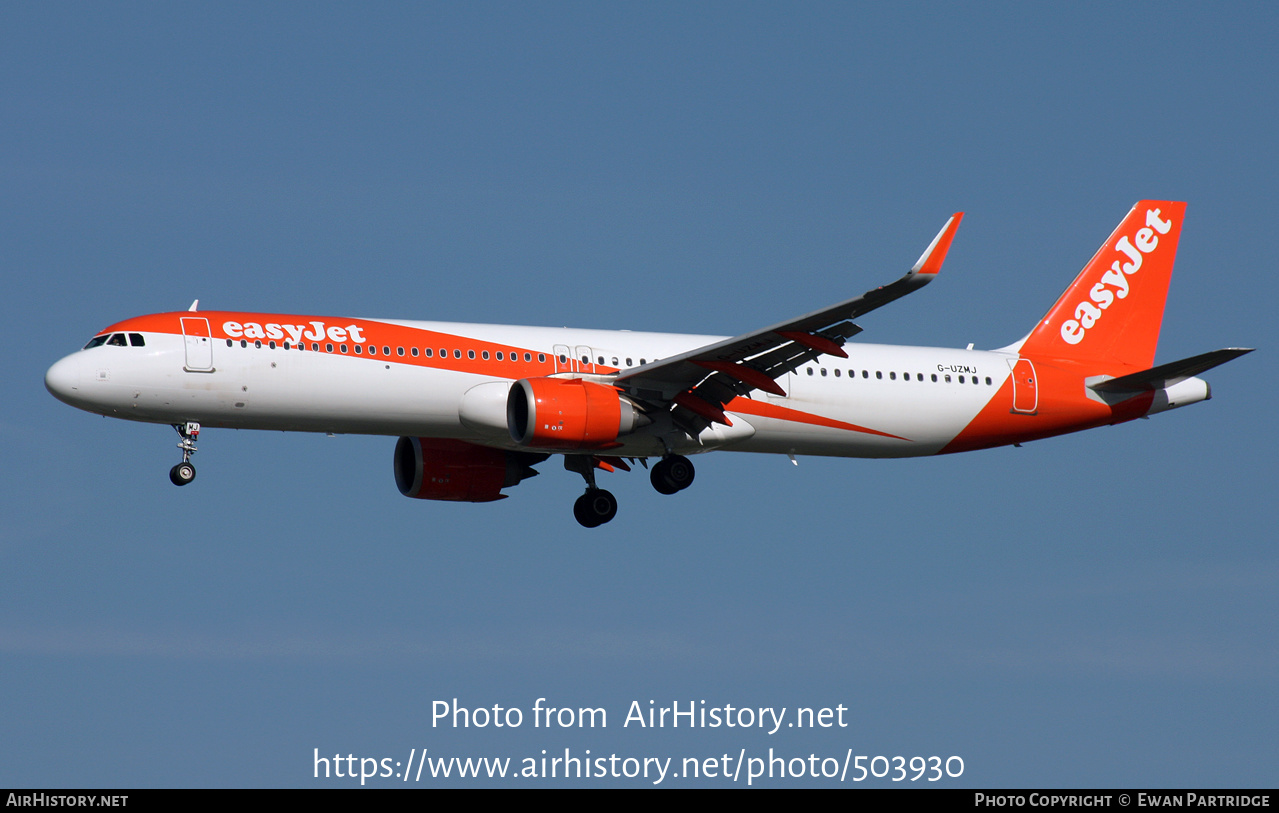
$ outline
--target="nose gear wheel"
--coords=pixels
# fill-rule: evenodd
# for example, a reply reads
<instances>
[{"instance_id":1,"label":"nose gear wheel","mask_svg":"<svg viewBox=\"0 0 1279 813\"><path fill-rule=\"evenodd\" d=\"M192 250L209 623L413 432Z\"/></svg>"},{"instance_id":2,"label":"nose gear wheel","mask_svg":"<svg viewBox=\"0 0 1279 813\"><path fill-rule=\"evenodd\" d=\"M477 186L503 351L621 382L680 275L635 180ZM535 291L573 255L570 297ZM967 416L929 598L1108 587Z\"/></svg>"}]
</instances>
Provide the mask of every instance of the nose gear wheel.
<instances>
[{"instance_id":1,"label":"nose gear wheel","mask_svg":"<svg viewBox=\"0 0 1279 813\"><path fill-rule=\"evenodd\" d=\"M178 447L182 452L182 462L174 466L169 473L169 478L174 485L181 486L187 485L195 479L196 471L189 458L197 451L195 443L200 433L200 424L196 422L187 422L173 425L180 437Z\"/></svg>"}]
</instances>

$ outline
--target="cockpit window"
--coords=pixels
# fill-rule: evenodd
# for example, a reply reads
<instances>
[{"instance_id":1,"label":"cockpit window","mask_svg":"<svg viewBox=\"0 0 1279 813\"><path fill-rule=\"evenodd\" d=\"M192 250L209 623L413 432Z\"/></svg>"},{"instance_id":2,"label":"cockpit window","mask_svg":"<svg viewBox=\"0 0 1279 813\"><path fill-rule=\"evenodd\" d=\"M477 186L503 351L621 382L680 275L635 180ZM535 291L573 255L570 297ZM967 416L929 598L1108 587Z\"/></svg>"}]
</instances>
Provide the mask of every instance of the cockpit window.
<instances>
[{"instance_id":1,"label":"cockpit window","mask_svg":"<svg viewBox=\"0 0 1279 813\"><path fill-rule=\"evenodd\" d=\"M107 342L107 346L127 346L127 342L124 334L111 334Z\"/></svg>"},{"instance_id":2,"label":"cockpit window","mask_svg":"<svg viewBox=\"0 0 1279 813\"><path fill-rule=\"evenodd\" d=\"M139 347L145 346L145 342L142 334L136 333L129 333L130 346Z\"/></svg>"},{"instance_id":3,"label":"cockpit window","mask_svg":"<svg viewBox=\"0 0 1279 813\"><path fill-rule=\"evenodd\" d=\"M100 346L106 342L108 338L107 334L106 335L97 336L92 339L85 345L83 349L89 349Z\"/></svg>"}]
</instances>

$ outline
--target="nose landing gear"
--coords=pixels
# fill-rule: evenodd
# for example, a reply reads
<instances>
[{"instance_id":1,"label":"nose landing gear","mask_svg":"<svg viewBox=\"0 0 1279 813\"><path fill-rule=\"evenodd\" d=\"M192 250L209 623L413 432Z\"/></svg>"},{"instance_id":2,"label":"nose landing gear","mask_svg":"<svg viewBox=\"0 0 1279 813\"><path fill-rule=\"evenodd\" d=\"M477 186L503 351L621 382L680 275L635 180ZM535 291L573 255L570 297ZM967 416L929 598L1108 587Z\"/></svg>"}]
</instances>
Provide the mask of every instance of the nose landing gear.
<instances>
[{"instance_id":1,"label":"nose landing gear","mask_svg":"<svg viewBox=\"0 0 1279 813\"><path fill-rule=\"evenodd\" d=\"M182 462L174 466L169 473L169 478L174 485L183 486L193 481L196 475L195 467L190 463L190 458L197 450L195 443L200 432L200 424L196 422L188 422L184 424L173 424L180 437L180 442L177 447L182 450L183 456Z\"/></svg>"}]
</instances>

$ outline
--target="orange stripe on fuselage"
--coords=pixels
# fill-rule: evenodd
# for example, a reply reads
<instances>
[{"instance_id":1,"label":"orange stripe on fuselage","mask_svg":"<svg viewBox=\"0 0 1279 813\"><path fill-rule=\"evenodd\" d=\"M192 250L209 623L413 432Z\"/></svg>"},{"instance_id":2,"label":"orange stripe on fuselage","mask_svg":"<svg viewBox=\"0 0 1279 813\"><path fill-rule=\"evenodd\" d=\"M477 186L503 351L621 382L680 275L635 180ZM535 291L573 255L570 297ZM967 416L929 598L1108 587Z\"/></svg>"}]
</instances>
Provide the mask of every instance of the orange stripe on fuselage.
<instances>
[{"instance_id":1,"label":"orange stripe on fuselage","mask_svg":"<svg viewBox=\"0 0 1279 813\"><path fill-rule=\"evenodd\" d=\"M793 422L857 432L906 441L910 439L884 432L829 418L761 401L738 397L725 407L727 411Z\"/></svg>"},{"instance_id":2,"label":"orange stripe on fuselage","mask_svg":"<svg viewBox=\"0 0 1279 813\"><path fill-rule=\"evenodd\" d=\"M551 375L557 371L554 356L550 351L491 342L470 337L365 319L254 313L205 311L156 314L136 317L114 324L100 332L144 332L182 335L181 318L207 317L214 339L262 343L266 347L271 340L282 350L284 341L291 343L288 352L314 352L310 345L318 344L322 353L372 361L443 369L499 378L516 379ZM607 374L617 372L617 368L599 364L581 364L579 359L576 365L585 374ZM326 331L335 327L348 334L345 339L332 339ZM263 335L247 335L247 325L257 325ZM297 351L294 336L301 334L305 351ZM272 325L278 333L279 338L267 334ZM376 355L366 353L369 346L377 346ZM367 350L359 354L353 352L356 344ZM413 347L418 347L420 355L415 357L410 354ZM509 359L511 353L519 353L519 361ZM530 353L532 361L523 361L523 353ZM346 354L339 351L342 344L349 346ZM433 352L429 358L423 353L426 347ZM382 352L385 347L391 347L391 356ZM448 356L441 359L440 350L447 350ZM495 359L498 352L504 353L504 360ZM468 350L475 353L475 359L468 358ZM324 349L329 343L334 346L331 352ZM461 352L461 359L454 356L454 350ZM483 352L489 352L490 359L483 359ZM542 362L537 361L539 353L546 359ZM322 328L326 335L316 339ZM352 336L352 332L362 339L357 342ZM397 354L402 346L406 355Z\"/></svg>"},{"instance_id":3,"label":"orange stripe on fuselage","mask_svg":"<svg viewBox=\"0 0 1279 813\"><path fill-rule=\"evenodd\" d=\"M1135 371L1118 365L1106 365L1107 369L1072 365L1068 362L1058 362L1063 367L1035 360L1039 401L1036 413L1029 415L1012 412L1014 381L1010 376L983 409L939 454L947 454L1019 443L1134 419L1146 414L1153 400L1153 393L1145 393L1112 406L1087 398L1084 377L1104 373L1116 376Z\"/></svg>"}]
</instances>

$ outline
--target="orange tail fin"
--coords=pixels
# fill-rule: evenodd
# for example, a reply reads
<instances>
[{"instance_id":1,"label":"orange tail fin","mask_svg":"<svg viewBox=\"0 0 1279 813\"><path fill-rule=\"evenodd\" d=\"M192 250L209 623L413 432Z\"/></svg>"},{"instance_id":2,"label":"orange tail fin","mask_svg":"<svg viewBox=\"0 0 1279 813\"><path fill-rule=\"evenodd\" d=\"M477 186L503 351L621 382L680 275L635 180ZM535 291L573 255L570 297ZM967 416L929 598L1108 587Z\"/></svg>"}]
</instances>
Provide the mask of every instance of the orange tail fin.
<instances>
[{"instance_id":1,"label":"orange tail fin","mask_svg":"<svg viewBox=\"0 0 1279 813\"><path fill-rule=\"evenodd\" d=\"M1141 201L1134 207L1021 345L1021 355L1047 359L1089 360L1148 368L1153 363L1186 203L1166 201Z\"/></svg>"}]
</instances>

